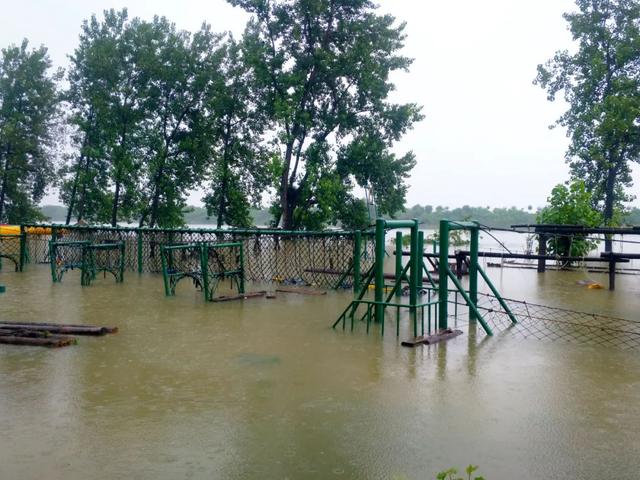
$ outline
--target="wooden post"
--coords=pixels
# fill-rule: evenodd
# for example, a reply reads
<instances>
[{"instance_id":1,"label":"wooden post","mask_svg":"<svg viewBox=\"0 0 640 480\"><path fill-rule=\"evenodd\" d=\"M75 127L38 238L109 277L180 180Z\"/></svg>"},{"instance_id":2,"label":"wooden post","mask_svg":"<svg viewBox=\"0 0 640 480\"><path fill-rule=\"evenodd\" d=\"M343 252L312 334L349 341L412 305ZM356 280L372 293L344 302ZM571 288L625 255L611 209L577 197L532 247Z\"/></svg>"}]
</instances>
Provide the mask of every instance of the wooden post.
<instances>
[{"instance_id":1,"label":"wooden post","mask_svg":"<svg viewBox=\"0 0 640 480\"><path fill-rule=\"evenodd\" d=\"M615 286L616 264L616 260L613 254L613 252L607 252L609 255L609 288L610 292L615 290Z\"/></svg>"},{"instance_id":2,"label":"wooden post","mask_svg":"<svg viewBox=\"0 0 640 480\"><path fill-rule=\"evenodd\" d=\"M545 256L547 252L546 250L548 235L540 233L538 236L539 242L538 252L540 256ZM537 272L542 273L546 271L546 258L539 258L538 261Z\"/></svg>"}]
</instances>

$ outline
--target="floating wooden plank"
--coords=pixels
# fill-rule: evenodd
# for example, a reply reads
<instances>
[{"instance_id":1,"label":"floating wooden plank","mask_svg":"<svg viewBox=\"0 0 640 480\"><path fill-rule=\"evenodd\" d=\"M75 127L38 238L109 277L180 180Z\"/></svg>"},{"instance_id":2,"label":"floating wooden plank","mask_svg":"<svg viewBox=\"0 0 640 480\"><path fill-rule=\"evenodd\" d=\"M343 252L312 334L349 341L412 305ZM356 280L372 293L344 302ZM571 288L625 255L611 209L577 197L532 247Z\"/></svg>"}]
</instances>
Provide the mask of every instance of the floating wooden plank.
<instances>
[{"instance_id":1,"label":"floating wooden plank","mask_svg":"<svg viewBox=\"0 0 640 480\"><path fill-rule=\"evenodd\" d=\"M67 346L76 344L77 340L73 336L52 335L47 332L43 332L24 330L12 330L0 329L0 344L26 345L31 346L41 346L54 348Z\"/></svg>"},{"instance_id":2,"label":"floating wooden plank","mask_svg":"<svg viewBox=\"0 0 640 480\"><path fill-rule=\"evenodd\" d=\"M295 287L287 288L289 287L280 287L276 288L276 292L289 293L293 293L305 295L310 295L315 296L326 295L327 292L323 290Z\"/></svg>"},{"instance_id":3,"label":"floating wooden plank","mask_svg":"<svg viewBox=\"0 0 640 480\"><path fill-rule=\"evenodd\" d=\"M103 335L117 333L118 329L117 327L110 327L85 325L54 324L50 323L12 322L0 321L0 329L16 329L43 332L48 332L54 334L63 334L86 335L101 336Z\"/></svg>"},{"instance_id":4,"label":"floating wooden plank","mask_svg":"<svg viewBox=\"0 0 640 480\"><path fill-rule=\"evenodd\" d=\"M410 347L414 347L418 345L424 344L429 345L444 341L446 341L456 337L462 334L463 332L459 330L445 329L433 335L425 336L418 336L411 340L403 341L401 343L402 346Z\"/></svg>"},{"instance_id":5,"label":"floating wooden plank","mask_svg":"<svg viewBox=\"0 0 640 480\"><path fill-rule=\"evenodd\" d=\"M308 268L303 271L309 273L315 273L331 275L345 275L346 272L338 270L332 269ZM395 275L391 273L385 273L384 278L388 280L395 280ZM423 277L423 283L429 282L428 277ZM434 282L437 283L437 275L432 275ZM353 276L350 272L347 276Z\"/></svg>"},{"instance_id":6,"label":"floating wooden plank","mask_svg":"<svg viewBox=\"0 0 640 480\"><path fill-rule=\"evenodd\" d=\"M263 297L268 293L265 291L259 291L257 292L252 292L236 295L224 296L220 296L215 298L210 301L214 302L222 302L247 299L254 298Z\"/></svg>"}]
</instances>

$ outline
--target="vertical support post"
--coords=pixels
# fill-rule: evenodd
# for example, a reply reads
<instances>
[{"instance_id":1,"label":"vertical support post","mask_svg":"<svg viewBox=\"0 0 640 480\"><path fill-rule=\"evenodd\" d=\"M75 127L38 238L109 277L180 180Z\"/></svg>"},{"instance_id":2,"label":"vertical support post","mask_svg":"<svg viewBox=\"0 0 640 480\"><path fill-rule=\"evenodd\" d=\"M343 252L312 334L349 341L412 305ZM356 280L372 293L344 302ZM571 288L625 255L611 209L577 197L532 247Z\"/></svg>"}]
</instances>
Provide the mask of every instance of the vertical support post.
<instances>
[{"instance_id":1,"label":"vertical support post","mask_svg":"<svg viewBox=\"0 0 640 480\"><path fill-rule=\"evenodd\" d=\"M419 230L418 235L418 243L417 262L418 268L417 283L417 287L420 291L423 287L423 273L424 251L424 232Z\"/></svg>"},{"instance_id":2,"label":"vertical support post","mask_svg":"<svg viewBox=\"0 0 640 480\"><path fill-rule=\"evenodd\" d=\"M171 294L169 286L169 280L168 276L169 274L167 270L167 264L165 256L165 251L163 246L161 246L160 251L161 259L161 263L163 275L163 281L164 285L165 293L166 296L170 296Z\"/></svg>"},{"instance_id":3,"label":"vertical support post","mask_svg":"<svg viewBox=\"0 0 640 480\"><path fill-rule=\"evenodd\" d=\"M402 280L402 274L403 268L402 264L403 254L403 235L401 231L397 231L395 241L395 281L397 286L395 296L400 297L402 293L400 287Z\"/></svg>"},{"instance_id":4,"label":"vertical support post","mask_svg":"<svg viewBox=\"0 0 640 480\"><path fill-rule=\"evenodd\" d=\"M469 296L475 307L477 307L478 301L478 263L479 241L479 228L477 227L471 228L469 268ZM473 309L469 309L469 320L472 321L476 320L476 316Z\"/></svg>"},{"instance_id":5,"label":"vertical support post","mask_svg":"<svg viewBox=\"0 0 640 480\"><path fill-rule=\"evenodd\" d=\"M52 280L54 283L57 282L56 267L56 251L55 242L56 241L52 240L49 243L49 253L50 265Z\"/></svg>"},{"instance_id":6,"label":"vertical support post","mask_svg":"<svg viewBox=\"0 0 640 480\"><path fill-rule=\"evenodd\" d=\"M409 293L410 313L413 323L414 337L417 337L417 311L416 307L417 303L417 291L418 277L422 275L419 261L421 260L418 255L419 248L418 244L419 242L418 227L419 223L417 219L413 219L413 225L411 228L410 239L411 243L410 262Z\"/></svg>"},{"instance_id":7,"label":"vertical support post","mask_svg":"<svg viewBox=\"0 0 640 480\"><path fill-rule=\"evenodd\" d=\"M139 274L142 274L143 270L143 239L142 235L144 234L142 232L139 228L136 233L137 235L137 269Z\"/></svg>"},{"instance_id":8,"label":"vertical support post","mask_svg":"<svg viewBox=\"0 0 640 480\"><path fill-rule=\"evenodd\" d=\"M545 256L547 253L547 247L548 235L539 232L538 237L539 246L538 244L538 254L541 256ZM546 258L539 258L538 261L537 272L542 273L546 271Z\"/></svg>"},{"instance_id":9,"label":"vertical support post","mask_svg":"<svg viewBox=\"0 0 640 480\"><path fill-rule=\"evenodd\" d=\"M609 256L609 288L610 292L615 290L616 262L615 255L614 257L613 252L606 252Z\"/></svg>"},{"instance_id":10,"label":"vertical support post","mask_svg":"<svg viewBox=\"0 0 640 480\"><path fill-rule=\"evenodd\" d=\"M362 240L360 231L356 231L354 235L354 241L353 264L353 287L354 295L358 294L361 288L361 272L360 268L361 264L360 260L361 258Z\"/></svg>"},{"instance_id":11,"label":"vertical support post","mask_svg":"<svg viewBox=\"0 0 640 480\"><path fill-rule=\"evenodd\" d=\"M213 295L209 295L209 275L208 264L209 252L208 254L209 247L207 243L200 244L201 273L202 275L202 287L205 301L210 301Z\"/></svg>"},{"instance_id":12,"label":"vertical support post","mask_svg":"<svg viewBox=\"0 0 640 480\"><path fill-rule=\"evenodd\" d=\"M244 294L245 290L244 259L243 249L243 245L240 241L239 248L239 255L240 273L239 292L240 294Z\"/></svg>"},{"instance_id":13,"label":"vertical support post","mask_svg":"<svg viewBox=\"0 0 640 480\"><path fill-rule=\"evenodd\" d=\"M438 302L439 306L438 319L438 329L444 329L448 328L448 262L449 240L449 222L446 220L441 220L439 234L439 265Z\"/></svg>"},{"instance_id":14,"label":"vertical support post","mask_svg":"<svg viewBox=\"0 0 640 480\"><path fill-rule=\"evenodd\" d=\"M23 273L26 256L26 231L25 227L21 223L20 228L20 242L19 265L19 271Z\"/></svg>"},{"instance_id":15,"label":"vertical support post","mask_svg":"<svg viewBox=\"0 0 640 480\"><path fill-rule=\"evenodd\" d=\"M383 321L384 315L384 307L382 303L384 299L384 270L385 248L385 227L386 223L384 219L378 218L376 221L375 254L375 299L376 303L375 308L375 321L379 322Z\"/></svg>"},{"instance_id":16,"label":"vertical support post","mask_svg":"<svg viewBox=\"0 0 640 480\"><path fill-rule=\"evenodd\" d=\"M120 266L119 264L120 269L119 282L123 282L124 281L125 259L125 245L124 241L121 241L119 246L120 258Z\"/></svg>"}]
</instances>

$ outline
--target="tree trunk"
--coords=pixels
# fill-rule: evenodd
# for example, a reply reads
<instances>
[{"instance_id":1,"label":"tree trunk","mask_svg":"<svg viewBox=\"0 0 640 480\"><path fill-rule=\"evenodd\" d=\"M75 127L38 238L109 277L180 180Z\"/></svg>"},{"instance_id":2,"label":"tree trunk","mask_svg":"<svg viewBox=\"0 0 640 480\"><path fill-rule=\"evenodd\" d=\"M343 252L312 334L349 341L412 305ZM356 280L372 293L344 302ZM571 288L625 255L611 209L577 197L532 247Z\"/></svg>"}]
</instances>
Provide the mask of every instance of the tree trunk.
<instances>
[{"instance_id":1,"label":"tree trunk","mask_svg":"<svg viewBox=\"0 0 640 480\"><path fill-rule=\"evenodd\" d=\"M111 226L116 228L117 224L117 216L119 201L121 182L118 180L116 180L116 186L114 194L114 198L112 206L111 219Z\"/></svg>"},{"instance_id":2,"label":"tree trunk","mask_svg":"<svg viewBox=\"0 0 640 480\"><path fill-rule=\"evenodd\" d=\"M3 174L2 184L0 192L0 221L4 220L5 209L4 208L5 205L6 191L8 180L8 173L10 150L10 145L7 145L6 152L5 161L3 167L3 171L2 176Z\"/></svg>"},{"instance_id":3,"label":"tree trunk","mask_svg":"<svg viewBox=\"0 0 640 480\"><path fill-rule=\"evenodd\" d=\"M67 213L65 223L65 225L69 225L71 220L72 215L75 204L80 173L81 167L84 160L84 155L81 155L77 167L73 185L71 194Z\"/></svg>"},{"instance_id":4,"label":"tree trunk","mask_svg":"<svg viewBox=\"0 0 640 480\"><path fill-rule=\"evenodd\" d=\"M614 165L608 169L607 174L605 196L604 221L605 225L610 226L614 211L615 197L615 191L616 169ZM612 251L612 239L610 235L605 235L605 251L610 252Z\"/></svg>"},{"instance_id":5,"label":"tree trunk","mask_svg":"<svg viewBox=\"0 0 640 480\"><path fill-rule=\"evenodd\" d=\"M280 201L281 217L282 226L284 230L288 230L292 229L293 218L292 213L292 209L289 203L289 176L290 172L289 172L293 151L293 142L289 142L287 145L285 155L285 162L281 178L280 193L281 197Z\"/></svg>"}]
</instances>

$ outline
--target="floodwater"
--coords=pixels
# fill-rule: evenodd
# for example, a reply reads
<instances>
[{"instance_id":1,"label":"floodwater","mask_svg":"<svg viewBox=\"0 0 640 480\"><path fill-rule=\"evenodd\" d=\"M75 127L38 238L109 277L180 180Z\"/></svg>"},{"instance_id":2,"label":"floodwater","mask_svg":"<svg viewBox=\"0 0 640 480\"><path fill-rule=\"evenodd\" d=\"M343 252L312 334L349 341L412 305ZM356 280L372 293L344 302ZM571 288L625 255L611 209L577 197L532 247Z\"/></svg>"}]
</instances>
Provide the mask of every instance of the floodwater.
<instances>
[{"instance_id":1,"label":"floodwater","mask_svg":"<svg viewBox=\"0 0 640 480\"><path fill-rule=\"evenodd\" d=\"M329 328L351 299L349 292L332 292L322 297L280 293L277 297L206 305L189 283L180 284L176 297L165 298L161 276L126 273L124 285L107 278L81 288L78 273L69 273L60 284L52 284L47 266L31 264L24 274L2 271L0 280L8 289L0 298L2 320L117 325L118 335L81 339L76 346L56 350L0 345L0 479L419 479L435 478L435 473L451 466L480 465L480 473L489 479L594 478L638 479L640 468L640 360L639 351L515 338L506 333L489 338L470 330L446 344L410 349L401 347L391 327L384 338L359 326L353 333ZM621 275L616 292L588 290L575 284L584 277L605 282L604 275L489 268L489 273L506 297L633 318L640 306L640 278Z\"/></svg>"}]
</instances>

